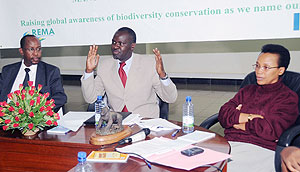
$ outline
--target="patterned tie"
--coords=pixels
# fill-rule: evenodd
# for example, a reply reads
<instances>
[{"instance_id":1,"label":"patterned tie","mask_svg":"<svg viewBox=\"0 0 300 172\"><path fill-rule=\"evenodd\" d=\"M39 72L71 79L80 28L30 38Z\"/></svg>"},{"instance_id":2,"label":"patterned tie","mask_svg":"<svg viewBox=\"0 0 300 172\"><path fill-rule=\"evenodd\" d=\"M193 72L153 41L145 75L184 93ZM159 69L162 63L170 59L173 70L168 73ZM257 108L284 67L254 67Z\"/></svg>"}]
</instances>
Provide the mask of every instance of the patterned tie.
<instances>
[{"instance_id":1,"label":"patterned tie","mask_svg":"<svg viewBox=\"0 0 300 172\"><path fill-rule=\"evenodd\" d=\"M23 83L24 89L27 85L28 86L29 77L29 73L30 69L29 68L25 68L26 75L25 76Z\"/></svg>"},{"instance_id":2,"label":"patterned tie","mask_svg":"<svg viewBox=\"0 0 300 172\"><path fill-rule=\"evenodd\" d=\"M119 71L118 72L121 80L124 87L125 88L127 77L125 72L123 68L126 64L125 62L121 62L120 64ZM126 105L125 105L122 111L123 112L128 112Z\"/></svg>"}]
</instances>

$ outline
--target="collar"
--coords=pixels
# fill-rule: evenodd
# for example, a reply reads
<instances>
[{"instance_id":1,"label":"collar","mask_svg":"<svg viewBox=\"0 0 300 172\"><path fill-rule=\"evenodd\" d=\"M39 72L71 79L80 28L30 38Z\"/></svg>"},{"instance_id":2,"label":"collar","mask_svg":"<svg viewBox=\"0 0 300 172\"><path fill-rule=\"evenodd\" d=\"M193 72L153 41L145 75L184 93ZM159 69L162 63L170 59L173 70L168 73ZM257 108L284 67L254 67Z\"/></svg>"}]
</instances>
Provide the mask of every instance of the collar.
<instances>
[{"instance_id":1,"label":"collar","mask_svg":"<svg viewBox=\"0 0 300 172\"><path fill-rule=\"evenodd\" d=\"M263 85L258 85L258 87L259 91L266 92L271 92L275 91L279 89L284 85L282 81L282 78L279 78L279 79L276 83Z\"/></svg>"},{"instance_id":2,"label":"collar","mask_svg":"<svg viewBox=\"0 0 300 172\"><path fill-rule=\"evenodd\" d=\"M31 70L29 71L35 73L37 69L37 65L39 64L33 65L32 65L29 67L27 67L24 63L24 59L22 59L21 65L21 69L23 72L25 68L29 68Z\"/></svg>"}]
</instances>

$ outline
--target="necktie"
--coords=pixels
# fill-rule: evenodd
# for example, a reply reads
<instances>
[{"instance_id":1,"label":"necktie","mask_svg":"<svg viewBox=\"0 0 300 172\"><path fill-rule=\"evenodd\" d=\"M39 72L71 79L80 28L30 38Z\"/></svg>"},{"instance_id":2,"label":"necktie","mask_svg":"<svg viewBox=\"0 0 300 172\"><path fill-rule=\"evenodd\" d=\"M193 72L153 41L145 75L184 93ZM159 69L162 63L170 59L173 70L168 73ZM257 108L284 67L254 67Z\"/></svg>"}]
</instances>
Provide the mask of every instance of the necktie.
<instances>
[{"instance_id":1,"label":"necktie","mask_svg":"<svg viewBox=\"0 0 300 172\"><path fill-rule=\"evenodd\" d=\"M25 76L23 83L24 89L27 85L28 86L29 77L29 73L30 69L29 68L25 68L26 75Z\"/></svg>"},{"instance_id":2,"label":"necktie","mask_svg":"<svg viewBox=\"0 0 300 172\"><path fill-rule=\"evenodd\" d=\"M127 63L124 62L120 63L119 72L118 70L119 75L124 87L125 87L127 78L126 74L123 68L126 64Z\"/></svg>"},{"instance_id":3,"label":"necktie","mask_svg":"<svg viewBox=\"0 0 300 172\"><path fill-rule=\"evenodd\" d=\"M126 64L127 63L124 62L120 63L119 71L118 72L121 80L124 87L125 88L127 77L125 72L123 68ZM128 112L126 105L125 105L122 111L123 112Z\"/></svg>"}]
</instances>

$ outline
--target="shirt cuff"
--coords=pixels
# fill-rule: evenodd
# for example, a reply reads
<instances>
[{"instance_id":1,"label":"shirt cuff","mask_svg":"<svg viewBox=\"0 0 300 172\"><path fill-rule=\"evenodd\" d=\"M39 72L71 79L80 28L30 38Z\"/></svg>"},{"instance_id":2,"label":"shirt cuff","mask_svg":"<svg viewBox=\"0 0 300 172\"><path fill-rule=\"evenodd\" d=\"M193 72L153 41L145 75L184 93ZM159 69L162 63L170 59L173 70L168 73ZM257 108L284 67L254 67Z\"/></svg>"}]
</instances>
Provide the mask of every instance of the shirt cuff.
<instances>
[{"instance_id":1,"label":"shirt cuff","mask_svg":"<svg viewBox=\"0 0 300 172\"><path fill-rule=\"evenodd\" d=\"M160 79L160 80L163 84L165 86L169 86L171 82L170 78L164 80Z\"/></svg>"},{"instance_id":2,"label":"shirt cuff","mask_svg":"<svg viewBox=\"0 0 300 172\"><path fill-rule=\"evenodd\" d=\"M85 80L89 78L89 77L94 75L94 72L88 73L84 72L84 76L83 80Z\"/></svg>"}]
</instances>

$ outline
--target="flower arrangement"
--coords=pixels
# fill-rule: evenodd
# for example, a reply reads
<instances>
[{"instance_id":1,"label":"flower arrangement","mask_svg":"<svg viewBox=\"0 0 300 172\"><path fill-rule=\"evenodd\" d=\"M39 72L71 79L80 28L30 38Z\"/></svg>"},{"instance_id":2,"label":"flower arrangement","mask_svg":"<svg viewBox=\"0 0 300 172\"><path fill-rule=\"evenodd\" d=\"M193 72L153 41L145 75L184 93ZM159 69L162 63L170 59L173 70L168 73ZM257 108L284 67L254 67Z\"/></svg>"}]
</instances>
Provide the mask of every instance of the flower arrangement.
<instances>
[{"instance_id":1,"label":"flower arrangement","mask_svg":"<svg viewBox=\"0 0 300 172\"><path fill-rule=\"evenodd\" d=\"M23 89L23 84L20 84L19 89L21 89L8 94L9 104L5 101L0 103L0 124L3 130L17 129L21 130L23 134L30 130L33 131L37 129L43 130L44 127L51 126L57 126L57 122L60 118L58 113L54 113L52 109L55 105L53 99L47 100L49 93L41 94L40 91L42 89L42 85L39 84L37 89L33 85L33 81L28 81L28 86Z\"/></svg>"}]
</instances>

